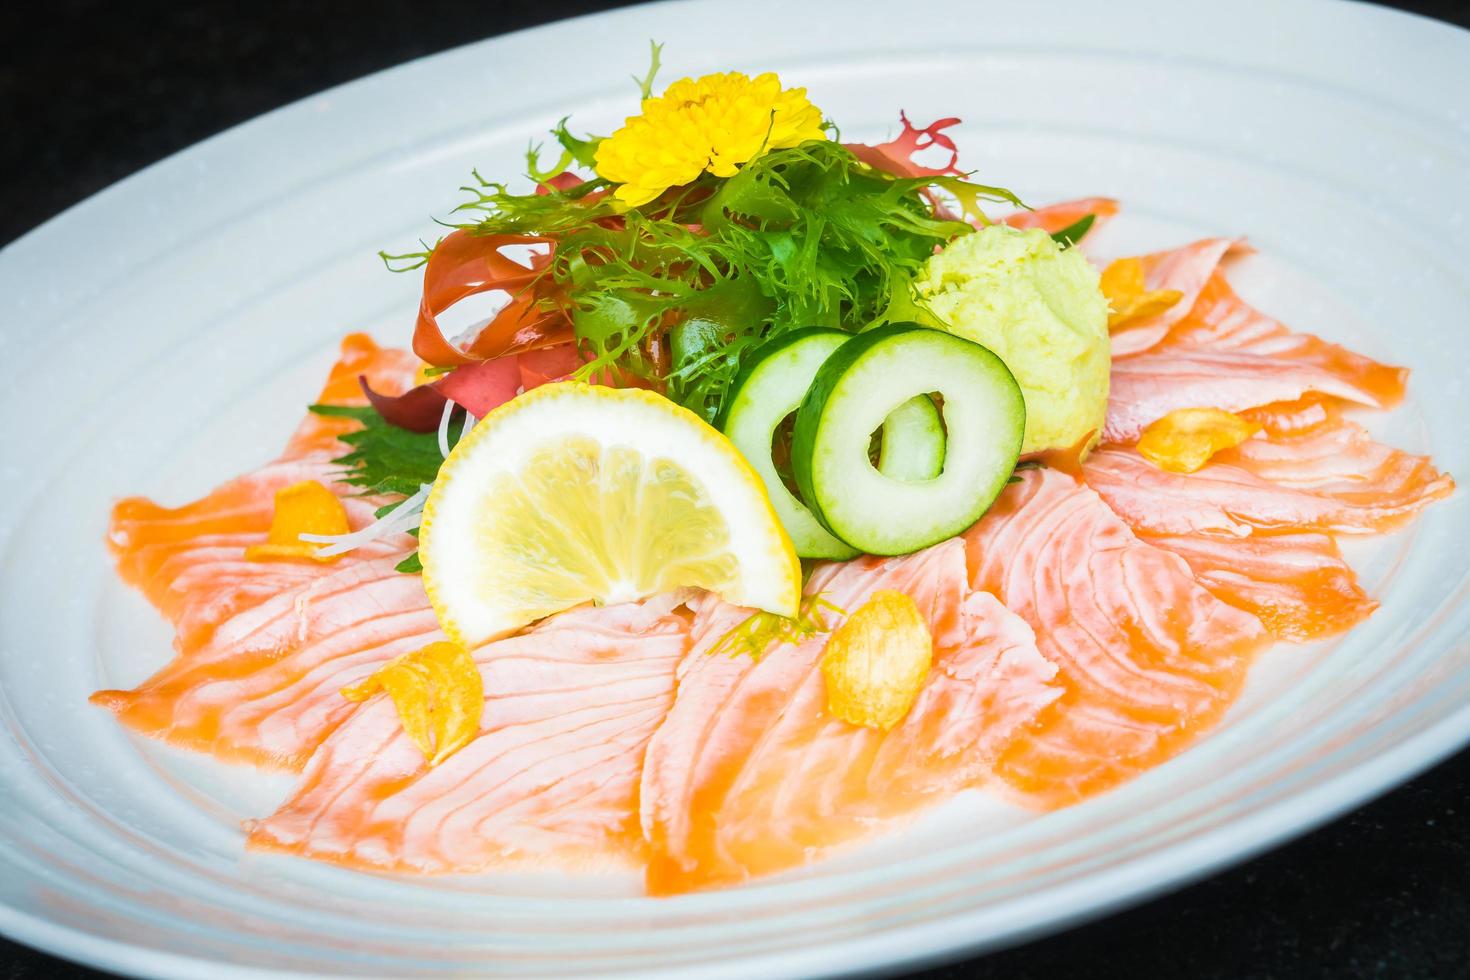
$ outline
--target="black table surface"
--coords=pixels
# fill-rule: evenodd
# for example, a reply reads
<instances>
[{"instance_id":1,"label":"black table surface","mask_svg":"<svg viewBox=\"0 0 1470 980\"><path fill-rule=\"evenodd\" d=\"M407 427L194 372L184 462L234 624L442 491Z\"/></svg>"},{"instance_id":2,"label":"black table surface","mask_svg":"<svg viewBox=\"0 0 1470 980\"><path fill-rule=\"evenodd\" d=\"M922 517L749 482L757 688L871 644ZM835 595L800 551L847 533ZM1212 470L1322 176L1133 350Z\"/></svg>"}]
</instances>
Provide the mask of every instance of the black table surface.
<instances>
[{"instance_id":1,"label":"black table surface","mask_svg":"<svg viewBox=\"0 0 1470 980\"><path fill-rule=\"evenodd\" d=\"M487 36L623 4L582 0L493 0L487 3L367 0L218 5L54 0L0 4L0 242L6 242L119 178L229 126L314 92L397 63ZM924 978L1194 977L1470 978L1470 752L1464 752L1367 807L1260 858L1127 911L1028 944L921 973ZM0 939L0 978L10 979L102 975ZM1470 2L1398 3L1416 12L1470 28Z\"/></svg>"}]
</instances>

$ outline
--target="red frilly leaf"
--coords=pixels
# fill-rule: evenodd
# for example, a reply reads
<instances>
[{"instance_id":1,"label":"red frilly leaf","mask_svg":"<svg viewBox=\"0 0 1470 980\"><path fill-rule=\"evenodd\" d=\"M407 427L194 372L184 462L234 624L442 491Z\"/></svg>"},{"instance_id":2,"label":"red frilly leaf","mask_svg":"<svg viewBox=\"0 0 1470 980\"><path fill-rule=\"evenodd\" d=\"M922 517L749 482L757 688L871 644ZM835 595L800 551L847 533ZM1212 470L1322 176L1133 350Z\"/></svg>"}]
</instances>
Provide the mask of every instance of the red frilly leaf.
<instances>
[{"instance_id":1,"label":"red frilly leaf","mask_svg":"<svg viewBox=\"0 0 1470 980\"><path fill-rule=\"evenodd\" d=\"M521 385L521 374L517 354L502 357L461 367L440 378L433 386L441 395L462 406L477 418L482 418L493 409L515 397Z\"/></svg>"},{"instance_id":2,"label":"red frilly leaf","mask_svg":"<svg viewBox=\"0 0 1470 980\"><path fill-rule=\"evenodd\" d=\"M517 357L520 381L523 388L528 391L543 384L567 378L585 363L586 358L572 343L525 352Z\"/></svg>"},{"instance_id":3,"label":"red frilly leaf","mask_svg":"<svg viewBox=\"0 0 1470 980\"><path fill-rule=\"evenodd\" d=\"M951 176L965 177L965 173L958 168L958 150L952 138L944 131L959 123L961 119L952 117L939 120L924 128L916 128L902 111L899 116L904 130L892 141L876 144L844 144L862 163L904 178ZM935 145L949 152L950 158L943 168L928 167L913 160L914 155Z\"/></svg>"},{"instance_id":4,"label":"red frilly leaf","mask_svg":"<svg viewBox=\"0 0 1470 980\"><path fill-rule=\"evenodd\" d=\"M390 424L416 432L434 431L438 427L446 399L433 385L419 385L397 396L383 394L374 390L365 374L358 377L360 388L374 409Z\"/></svg>"}]
</instances>

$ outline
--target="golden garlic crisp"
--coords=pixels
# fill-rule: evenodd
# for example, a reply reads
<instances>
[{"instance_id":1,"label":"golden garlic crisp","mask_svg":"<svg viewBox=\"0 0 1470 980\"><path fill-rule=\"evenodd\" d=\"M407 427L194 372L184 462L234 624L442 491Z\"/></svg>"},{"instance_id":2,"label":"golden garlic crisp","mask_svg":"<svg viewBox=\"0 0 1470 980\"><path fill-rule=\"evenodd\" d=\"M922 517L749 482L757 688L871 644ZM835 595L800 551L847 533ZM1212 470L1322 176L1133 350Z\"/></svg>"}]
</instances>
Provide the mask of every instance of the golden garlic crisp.
<instances>
[{"instance_id":1,"label":"golden garlic crisp","mask_svg":"<svg viewBox=\"0 0 1470 980\"><path fill-rule=\"evenodd\" d=\"M661 96L643 100L640 114L626 119L624 126L599 143L595 157L597 174L619 185L614 195L630 207L648 203L668 189L690 183L707 170L717 177L732 177L738 166L772 149L794 147L808 140L826 139L821 112L807 100L804 88L783 89L777 74L767 72L752 78L737 71L675 81Z\"/></svg>"},{"instance_id":2,"label":"golden garlic crisp","mask_svg":"<svg viewBox=\"0 0 1470 980\"><path fill-rule=\"evenodd\" d=\"M1115 330L1168 310L1181 300L1183 294L1177 290L1147 290L1141 259L1130 257L1113 261L1102 273L1100 286L1110 306L1109 328Z\"/></svg>"},{"instance_id":3,"label":"golden garlic crisp","mask_svg":"<svg viewBox=\"0 0 1470 980\"><path fill-rule=\"evenodd\" d=\"M341 501L325 486L315 481L304 481L277 491L274 500L274 511L266 543L248 546L245 551L245 558L250 561L265 561L285 559L307 559L323 562L330 562L341 556L319 557L318 552L322 546L300 540L300 534L340 535L348 533L350 529L346 513Z\"/></svg>"},{"instance_id":4,"label":"golden garlic crisp","mask_svg":"<svg viewBox=\"0 0 1470 980\"><path fill-rule=\"evenodd\" d=\"M932 658L932 638L927 624L913 600L902 592L882 590L873 593L829 638L821 664L826 683L828 712L851 724L889 730L906 717L928 676Z\"/></svg>"},{"instance_id":5,"label":"golden garlic crisp","mask_svg":"<svg viewBox=\"0 0 1470 980\"><path fill-rule=\"evenodd\" d=\"M432 768L468 743L477 735L484 702L483 682L474 659L464 647L451 642L437 642L394 659L363 681L341 690L342 696L352 701L362 701L385 691L393 702L405 732L423 754Z\"/></svg>"},{"instance_id":6,"label":"golden garlic crisp","mask_svg":"<svg viewBox=\"0 0 1470 980\"><path fill-rule=\"evenodd\" d=\"M1203 467L1218 452L1235 447L1261 431L1261 427L1234 414L1217 408L1189 408L1174 411L1150 424L1143 432L1137 445L1140 454L1164 470L1181 473L1192 473Z\"/></svg>"}]
</instances>

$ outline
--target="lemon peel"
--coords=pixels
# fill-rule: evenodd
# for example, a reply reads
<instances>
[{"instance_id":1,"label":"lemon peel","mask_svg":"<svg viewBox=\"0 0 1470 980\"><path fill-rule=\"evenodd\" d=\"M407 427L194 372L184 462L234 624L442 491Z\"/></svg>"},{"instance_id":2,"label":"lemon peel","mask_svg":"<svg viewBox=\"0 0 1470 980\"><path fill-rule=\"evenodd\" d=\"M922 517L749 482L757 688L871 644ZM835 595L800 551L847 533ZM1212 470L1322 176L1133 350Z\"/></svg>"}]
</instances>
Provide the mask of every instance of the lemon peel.
<instances>
[{"instance_id":1,"label":"lemon peel","mask_svg":"<svg viewBox=\"0 0 1470 980\"><path fill-rule=\"evenodd\" d=\"M828 712L848 723L887 731L900 722L911 709L929 673L932 660L932 639L929 628L913 599L904 593L879 589L830 636L820 664L826 683Z\"/></svg>"},{"instance_id":2,"label":"lemon peel","mask_svg":"<svg viewBox=\"0 0 1470 980\"><path fill-rule=\"evenodd\" d=\"M438 765L477 736L484 703L483 682L475 661L465 648L455 643L440 641L395 658L361 682L341 689L341 696L357 703L385 691L393 702L404 731L422 753L430 767Z\"/></svg>"},{"instance_id":3,"label":"lemon peel","mask_svg":"<svg viewBox=\"0 0 1470 980\"><path fill-rule=\"evenodd\" d=\"M1152 423L1144 429L1136 447L1141 455L1168 472L1192 473L1202 468L1217 453L1237 446L1261 431L1260 425L1218 408L1187 408L1173 411Z\"/></svg>"},{"instance_id":4,"label":"lemon peel","mask_svg":"<svg viewBox=\"0 0 1470 980\"><path fill-rule=\"evenodd\" d=\"M669 188L686 185L707 171L718 177L730 177L743 164L770 150L793 147L805 141L826 139L821 111L807 99L805 88L783 88L778 75L768 72L752 78L740 72L725 72L674 81L659 97L643 99L640 114L627 118L624 125L597 145L594 168L600 176L619 185L614 196L631 208L650 202Z\"/></svg>"},{"instance_id":5,"label":"lemon peel","mask_svg":"<svg viewBox=\"0 0 1470 980\"><path fill-rule=\"evenodd\" d=\"M247 561L307 559L324 563L334 561L341 555L320 556L321 545L301 540L300 535L307 533L321 535L342 535L348 533L350 529L345 509L339 499L320 482L307 480L278 490L274 497L274 510L266 543L247 546L244 556Z\"/></svg>"},{"instance_id":6,"label":"lemon peel","mask_svg":"<svg viewBox=\"0 0 1470 980\"><path fill-rule=\"evenodd\" d=\"M1141 260L1135 256L1116 260L1108 265L1101 275L1100 287L1109 302L1110 312L1108 322L1110 330L1117 330L1170 309L1182 299L1183 293L1177 290L1148 290Z\"/></svg>"}]
</instances>

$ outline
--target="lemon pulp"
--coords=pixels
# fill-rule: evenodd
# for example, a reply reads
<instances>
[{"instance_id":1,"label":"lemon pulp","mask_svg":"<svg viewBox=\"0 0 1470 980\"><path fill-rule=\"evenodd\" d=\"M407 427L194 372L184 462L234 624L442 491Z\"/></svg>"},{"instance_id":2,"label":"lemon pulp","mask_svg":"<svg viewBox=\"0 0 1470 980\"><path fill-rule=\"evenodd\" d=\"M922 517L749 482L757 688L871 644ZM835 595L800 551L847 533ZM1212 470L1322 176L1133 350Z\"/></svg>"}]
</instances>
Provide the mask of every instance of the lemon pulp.
<instances>
[{"instance_id":1,"label":"lemon pulp","mask_svg":"<svg viewBox=\"0 0 1470 980\"><path fill-rule=\"evenodd\" d=\"M794 614L800 588L799 563L756 474L726 439L692 414L653 393L565 383L540 387L490 414L451 453L426 504L420 538L425 585L444 630L457 640L472 646L584 601L619 603L685 587L703 588L731 601L786 615Z\"/></svg>"}]
</instances>

